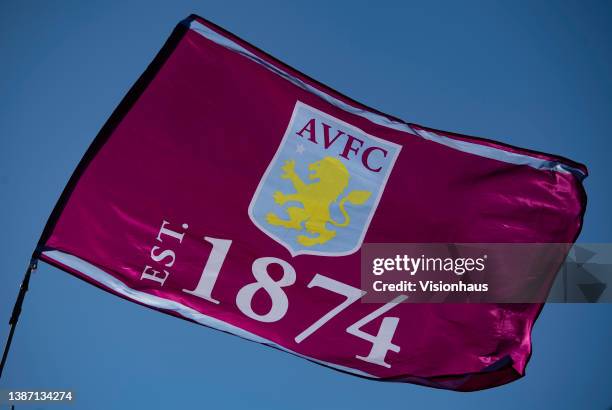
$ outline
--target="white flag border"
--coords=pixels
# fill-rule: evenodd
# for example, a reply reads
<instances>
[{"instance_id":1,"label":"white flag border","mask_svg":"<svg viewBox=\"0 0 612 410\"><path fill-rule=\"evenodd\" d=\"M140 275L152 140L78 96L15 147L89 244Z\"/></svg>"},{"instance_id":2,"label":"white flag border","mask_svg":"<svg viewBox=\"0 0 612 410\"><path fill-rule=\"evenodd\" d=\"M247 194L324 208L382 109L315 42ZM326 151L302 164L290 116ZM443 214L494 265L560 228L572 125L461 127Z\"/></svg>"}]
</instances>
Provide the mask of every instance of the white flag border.
<instances>
[{"instance_id":1,"label":"white flag border","mask_svg":"<svg viewBox=\"0 0 612 410\"><path fill-rule=\"evenodd\" d=\"M196 20L188 19L182 23L187 24L190 30L219 45L240 54L275 73L286 80L303 89L318 96L331 104L349 113L360 116L376 124L426 139L460 151L512 164L529 166L536 169L553 171L573 174L581 180L587 175L580 169L559 161L545 159L521 153L514 152L487 145L450 138L435 132L412 127L407 123L394 120L383 115L361 108L356 107L338 99L311 85L262 58L231 39L212 29Z\"/></svg>"},{"instance_id":2,"label":"white flag border","mask_svg":"<svg viewBox=\"0 0 612 410\"><path fill-rule=\"evenodd\" d=\"M68 269L85 275L90 282L97 283L112 291L112 292L125 298L156 309L166 311L172 311L187 319L207 327L222 331L255 342L269 346L334 369L359 376L374 379L379 379L379 377L354 368L344 366L321 360L305 355L296 352L268 339L264 338L239 327L204 314L192 308L173 300L154 295L131 288L116 277L80 258L71 254L57 250L47 250L41 253L44 261L50 262L64 270Z\"/></svg>"}]
</instances>

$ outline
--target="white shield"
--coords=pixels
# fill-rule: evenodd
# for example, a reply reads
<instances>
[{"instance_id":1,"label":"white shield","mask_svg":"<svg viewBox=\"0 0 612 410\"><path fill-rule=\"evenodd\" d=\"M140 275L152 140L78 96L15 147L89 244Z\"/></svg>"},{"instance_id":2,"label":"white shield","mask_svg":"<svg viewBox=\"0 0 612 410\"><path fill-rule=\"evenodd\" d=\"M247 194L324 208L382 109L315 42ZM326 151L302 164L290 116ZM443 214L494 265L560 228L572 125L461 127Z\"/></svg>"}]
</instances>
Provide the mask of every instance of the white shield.
<instances>
[{"instance_id":1,"label":"white shield","mask_svg":"<svg viewBox=\"0 0 612 410\"><path fill-rule=\"evenodd\" d=\"M295 106L288 126L278 148L256 190L249 207L249 216L255 225L273 239L287 248L293 256L304 254L328 256L340 256L355 253L360 247L379 202L401 146L367 134L358 128L298 101Z\"/></svg>"}]
</instances>

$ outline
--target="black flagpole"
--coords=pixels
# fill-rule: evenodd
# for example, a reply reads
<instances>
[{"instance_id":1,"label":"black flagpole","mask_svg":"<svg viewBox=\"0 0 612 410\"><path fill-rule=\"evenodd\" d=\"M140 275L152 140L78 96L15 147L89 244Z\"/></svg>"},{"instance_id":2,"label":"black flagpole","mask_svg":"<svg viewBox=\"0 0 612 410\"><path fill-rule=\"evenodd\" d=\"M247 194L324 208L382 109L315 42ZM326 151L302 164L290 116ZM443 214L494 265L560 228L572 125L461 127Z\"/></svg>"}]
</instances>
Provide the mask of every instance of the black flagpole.
<instances>
[{"instance_id":1,"label":"black flagpole","mask_svg":"<svg viewBox=\"0 0 612 410\"><path fill-rule=\"evenodd\" d=\"M13 310L9 320L10 330L4 349L4 350L0 364L0 377L1 379L15 330L22 308L25 296L28 289L31 274L37 267L37 260L33 259L30 263L25 273Z\"/></svg>"}]
</instances>

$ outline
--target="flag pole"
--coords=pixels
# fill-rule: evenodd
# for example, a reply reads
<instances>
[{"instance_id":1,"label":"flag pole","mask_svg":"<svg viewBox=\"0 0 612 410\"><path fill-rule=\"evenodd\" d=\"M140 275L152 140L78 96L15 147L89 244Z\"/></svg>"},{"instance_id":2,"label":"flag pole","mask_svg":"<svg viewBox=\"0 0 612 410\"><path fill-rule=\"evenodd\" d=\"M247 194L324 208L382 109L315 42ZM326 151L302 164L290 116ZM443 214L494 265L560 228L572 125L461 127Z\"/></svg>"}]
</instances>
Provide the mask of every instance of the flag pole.
<instances>
[{"instance_id":1,"label":"flag pole","mask_svg":"<svg viewBox=\"0 0 612 410\"><path fill-rule=\"evenodd\" d=\"M37 259L32 259L25 273L11 316L9 320L10 330L4 349L0 365L0 380L1 378L8 355L15 330L22 308L25 296L28 289L31 274L37 267Z\"/></svg>"}]
</instances>

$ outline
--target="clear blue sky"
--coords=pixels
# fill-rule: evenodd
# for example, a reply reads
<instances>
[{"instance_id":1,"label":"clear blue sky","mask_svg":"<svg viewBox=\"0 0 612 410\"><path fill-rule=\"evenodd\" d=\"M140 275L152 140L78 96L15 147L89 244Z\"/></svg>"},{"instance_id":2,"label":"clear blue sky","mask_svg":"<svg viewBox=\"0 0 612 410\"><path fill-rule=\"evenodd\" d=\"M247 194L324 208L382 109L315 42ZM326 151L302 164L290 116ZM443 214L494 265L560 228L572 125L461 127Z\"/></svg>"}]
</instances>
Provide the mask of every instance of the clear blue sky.
<instances>
[{"instance_id":1,"label":"clear blue sky","mask_svg":"<svg viewBox=\"0 0 612 410\"><path fill-rule=\"evenodd\" d=\"M586 181L589 203L581 242L611 242L612 178L610 159L612 148L612 3L605 1L407 2L367 4L363 2L259 2L149 1L0 2L0 167L2 231L0 242L3 264L0 279L0 320L8 319L25 266L50 211L82 154L116 105L152 59L177 22L191 13L200 14L319 80L371 106L413 122L442 129L497 139L508 143L566 156L589 165L591 175ZM41 265L32 282L1 387L76 389L75 409L158 409L203 408L295 409L454 408L458 409L563 408L608 409L612 404L612 305L547 305L534 329L534 354L524 379L493 390L463 394L404 384L378 383L341 374L265 347L164 315L114 297L49 266ZM0 324L0 337L3 343L9 327Z\"/></svg>"}]
</instances>

